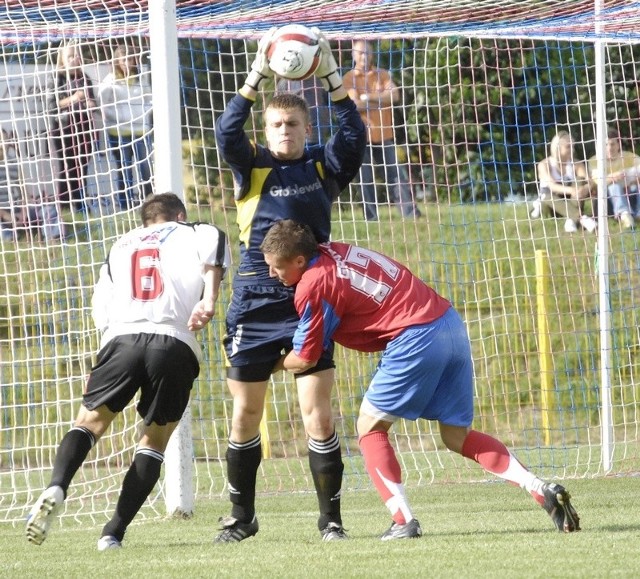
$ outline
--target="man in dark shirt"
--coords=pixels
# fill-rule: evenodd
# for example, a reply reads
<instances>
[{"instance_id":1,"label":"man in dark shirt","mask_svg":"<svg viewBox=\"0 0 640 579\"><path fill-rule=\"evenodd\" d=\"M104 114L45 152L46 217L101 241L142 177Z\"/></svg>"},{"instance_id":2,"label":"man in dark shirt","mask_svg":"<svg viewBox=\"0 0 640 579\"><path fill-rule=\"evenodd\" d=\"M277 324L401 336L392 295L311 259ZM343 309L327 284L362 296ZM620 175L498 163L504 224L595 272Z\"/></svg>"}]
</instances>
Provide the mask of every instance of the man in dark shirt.
<instances>
[{"instance_id":1,"label":"man in dark shirt","mask_svg":"<svg viewBox=\"0 0 640 579\"><path fill-rule=\"evenodd\" d=\"M338 130L325 146L305 149L305 141L311 130L308 105L300 96L286 93L275 96L264 111L264 127L267 147L251 141L243 129L256 98L261 81L272 76L266 56L275 29L271 29L261 40L250 72L238 95L233 97L216 123L216 137L219 152L231 168L234 177L237 219L240 229L240 264L233 283L233 295L227 315L224 344L228 361L227 383L234 400L232 423L226 458L232 513L221 519L221 530L215 542L238 542L256 534L258 529L255 507L256 478L262 454L260 430L268 381L283 353L290 350L298 319L293 300L293 290L282 286L270 277L260 246L271 224L287 218L309 225L319 242L329 241L332 203L358 172L365 152L366 140L365 128L355 105L345 90L328 42L318 30L321 62L315 73L328 93L338 124ZM346 539L341 519L340 498L343 467L340 445L332 417L331 394L334 378L333 350L329 348L315 367L297 376L296 381L303 423L308 437L309 463L319 502L318 527L324 540Z\"/></svg>"}]
</instances>

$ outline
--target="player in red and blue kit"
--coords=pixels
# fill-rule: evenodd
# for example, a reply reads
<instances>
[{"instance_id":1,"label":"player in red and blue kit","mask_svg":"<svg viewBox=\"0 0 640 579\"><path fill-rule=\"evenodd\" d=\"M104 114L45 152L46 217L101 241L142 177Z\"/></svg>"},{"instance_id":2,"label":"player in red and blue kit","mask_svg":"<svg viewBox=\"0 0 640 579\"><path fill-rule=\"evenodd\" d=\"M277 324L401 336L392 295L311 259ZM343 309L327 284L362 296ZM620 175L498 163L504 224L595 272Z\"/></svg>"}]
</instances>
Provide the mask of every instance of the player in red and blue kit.
<instances>
[{"instance_id":1,"label":"player in red and blue kit","mask_svg":"<svg viewBox=\"0 0 640 579\"><path fill-rule=\"evenodd\" d=\"M282 357L279 367L297 373L313 367L333 340L348 348L366 352L382 351L380 362L363 399L357 424L359 443L368 473L393 519L392 525L382 536L383 540L418 537L423 533L408 503L402 482L400 466L388 437L389 428L400 418L438 420L442 441L451 450L475 461L488 471L525 489L549 514L559 531L570 532L580 530L578 515L570 502L570 495L561 485L545 482L524 467L499 440L471 428L473 416L473 368L470 344L465 325L451 304L399 263L375 251L343 243L318 243L309 228L285 219L272 227L261 245L271 275L286 287L295 287L295 303L300 319L294 338L294 349Z\"/></svg>"},{"instance_id":2,"label":"player in red and blue kit","mask_svg":"<svg viewBox=\"0 0 640 579\"><path fill-rule=\"evenodd\" d=\"M268 381L283 352L290 350L298 319L293 302L293 290L271 279L260 246L271 225L278 220L290 218L309 225L318 242L329 240L332 203L358 172L365 152L366 140L365 128L356 107L344 88L328 43L319 31L321 63L315 73L329 94L339 129L325 146L305 148L305 140L311 133L308 104L297 95L285 93L274 96L264 111L266 147L250 140L244 130L262 80L271 75L266 57L273 31L269 31L260 42L252 69L238 95L233 97L216 123L217 148L234 175L237 219L240 230L240 263L233 282L233 294L227 314L224 343L227 360L227 383L233 398L233 415L226 457L227 473L232 509L230 516L221 518L221 529L214 542L239 542L258 533L255 505L256 478L262 455L260 429ZM296 383L304 427L308 436L309 464L318 498L320 514L318 524L322 539L328 541L345 538L340 509L340 496L343 468L340 444L333 421L331 402L334 368L332 347L327 347L315 365L297 376Z\"/></svg>"}]
</instances>

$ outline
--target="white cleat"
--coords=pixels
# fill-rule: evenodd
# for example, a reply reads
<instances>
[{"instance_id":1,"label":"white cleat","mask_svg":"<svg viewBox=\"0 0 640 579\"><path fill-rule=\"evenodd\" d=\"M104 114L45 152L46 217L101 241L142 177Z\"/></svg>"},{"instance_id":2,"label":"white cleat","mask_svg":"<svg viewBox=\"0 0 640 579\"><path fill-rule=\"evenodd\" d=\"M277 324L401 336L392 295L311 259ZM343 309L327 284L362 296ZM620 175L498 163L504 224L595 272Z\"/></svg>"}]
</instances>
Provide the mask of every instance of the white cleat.
<instances>
[{"instance_id":1,"label":"white cleat","mask_svg":"<svg viewBox=\"0 0 640 579\"><path fill-rule=\"evenodd\" d=\"M52 486L44 490L31 510L27 519L26 530L26 535L29 542L37 545L41 545L47 537L52 523L59 513L64 502L64 490L59 486Z\"/></svg>"},{"instance_id":2,"label":"white cleat","mask_svg":"<svg viewBox=\"0 0 640 579\"><path fill-rule=\"evenodd\" d=\"M122 543L113 536L107 535L102 537L98 540L97 545L98 551L102 552L107 550L118 549L122 548Z\"/></svg>"}]
</instances>

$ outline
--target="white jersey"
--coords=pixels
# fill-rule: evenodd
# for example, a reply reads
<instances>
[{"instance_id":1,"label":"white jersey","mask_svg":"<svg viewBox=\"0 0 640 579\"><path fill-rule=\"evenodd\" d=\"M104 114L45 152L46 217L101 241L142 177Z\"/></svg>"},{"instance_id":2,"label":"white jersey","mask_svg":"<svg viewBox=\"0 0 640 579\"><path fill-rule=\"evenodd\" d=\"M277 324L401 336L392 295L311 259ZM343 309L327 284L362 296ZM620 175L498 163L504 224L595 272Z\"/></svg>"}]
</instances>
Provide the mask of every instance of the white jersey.
<instances>
[{"instance_id":1,"label":"white jersey","mask_svg":"<svg viewBox=\"0 0 640 579\"><path fill-rule=\"evenodd\" d=\"M550 176L555 182L565 186L575 185L577 182L576 170L573 161L563 163L562 171L557 160L549 156L547 163ZM551 184L545 180L540 181L540 188L550 188Z\"/></svg>"},{"instance_id":2,"label":"white jersey","mask_svg":"<svg viewBox=\"0 0 640 579\"><path fill-rule=\"evenodd\" d=\"M110 72L99 86L99 94L104 126L108 133L116 136L121 135L140 136L152 129L152 96L150 83L144 81L145 75L138 76L131 80L116 78L114 74Z\"/></svg>"},{"instance_id":3,"label":"white jersey","mask_svg":"<svg viewBox=\"0 0 640 579\"><path fill-rule=\"evenodd\" d=\"M146 333L170 335L188 344L200 361L201 350L193 332L188 329L187 323L194 307L202 297L204 286L204 265L229 267L229 251L225 233L213 225L164 222L135 229L121 237L113 246L105 263L100 270L100 276L95 288L92 302L94 323L103 331L101 347L114 337L120 335Z\"/></svg>"}]
</instances>

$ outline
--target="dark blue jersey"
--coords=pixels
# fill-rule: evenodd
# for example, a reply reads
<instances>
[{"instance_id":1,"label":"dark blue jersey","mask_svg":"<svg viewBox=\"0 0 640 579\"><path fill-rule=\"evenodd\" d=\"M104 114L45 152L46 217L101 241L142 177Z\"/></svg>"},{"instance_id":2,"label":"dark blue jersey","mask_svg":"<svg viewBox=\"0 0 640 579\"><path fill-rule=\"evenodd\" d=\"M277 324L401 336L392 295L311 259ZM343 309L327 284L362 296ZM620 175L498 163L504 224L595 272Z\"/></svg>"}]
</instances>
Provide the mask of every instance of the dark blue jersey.
<instances>
[{"instance_id":1,"label":"dark blue jersey","mask_svg":"<svg viewBox=\"0 0 640 579\"><path fill-rule=\"evenodd\" d=\"M235 283L245 280L249 283L280 283L269 278L267 265L259 248L268 230L278 220L291 219L310 226L319 242L326 242L330 239L331 204L357 174L360 168L366 147L365 127L353 101L349 97L332 104L340 128L325 146L308 148L300 159L293 161L281 161L274 158L266 147L250 141L244 130L253 102L239 94L233 97L216 123L216 137L218 149L222 157L231 167L236 189L237 221L240 228L240 245L241 259Z\"/></svg>"}]
</instances>

